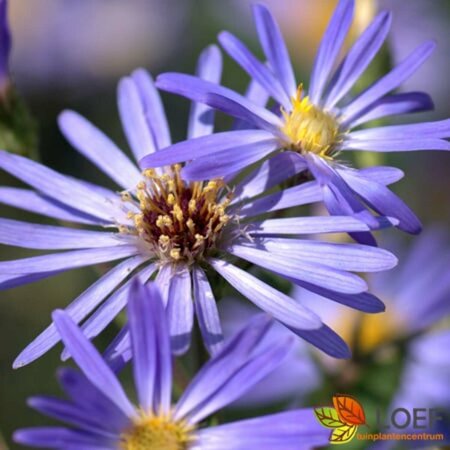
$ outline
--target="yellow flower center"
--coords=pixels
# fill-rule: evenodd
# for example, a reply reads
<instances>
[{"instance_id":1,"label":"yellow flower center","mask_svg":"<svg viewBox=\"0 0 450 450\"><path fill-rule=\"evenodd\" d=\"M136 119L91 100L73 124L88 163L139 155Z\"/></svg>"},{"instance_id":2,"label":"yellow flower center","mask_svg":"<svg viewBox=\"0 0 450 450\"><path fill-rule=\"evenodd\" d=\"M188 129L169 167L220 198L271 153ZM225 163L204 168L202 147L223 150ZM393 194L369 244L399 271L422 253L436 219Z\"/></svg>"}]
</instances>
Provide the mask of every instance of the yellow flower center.
<instances>
[{"instance_id":1,"label":"yellow flower center","mask_svg":"<svg viewBox=\"0 0 450 450\"><path fill-rule=\"evenodd\" d=\"M121 436L120 449L125 450L187 450L189 444L194 438L192 433L194 429L184 422L175 422L166 417L158 416L150 416L143 414L132 426L132 427Z\"/></svg>"},{"instance_id":2,"label":"yellow flower center","mask_svg":"<svg viewBox=\"0 0 450 450\"><path fill-rule=\"evenodd\" d=\"M207 182L193 182L187 183L181 179L181 165L175 165L170 167L170 171L160 175L153 169L146 170L143 174L145 179L137 186L136 196L139 203L139 212L131 211L127 214L134 222L135 228L131 230L122 228L121 231L139 235L150 249L160 260L173 262L184 261L190 263L203 257L207 250L214 248L224 228L232 217L227 214L226 210L232 199L231 193L225 194L226 186L222 179L218 179ZM135 202L129 193L123 193L122 197L124 201Z\"/></svg>"},{"instance_id":3,"label":"yellow flower center","mask_svg":"<svg viewBox=\"0 0 450 450\"><path fill-rule=\"evenodd\" d=\"M311 103L308 96L303 96L303 89L301 84L297 91L296 96L292 98L292 111L289 113L282 109L282 113L284 120L284 124L282 131L286 135L288 148L303 154L309 152L311 152L325 158L331 158L336 147L340 140L340 132L339 125L335 117L330 113L323 110Z\"/></svg>"}]
</instances>

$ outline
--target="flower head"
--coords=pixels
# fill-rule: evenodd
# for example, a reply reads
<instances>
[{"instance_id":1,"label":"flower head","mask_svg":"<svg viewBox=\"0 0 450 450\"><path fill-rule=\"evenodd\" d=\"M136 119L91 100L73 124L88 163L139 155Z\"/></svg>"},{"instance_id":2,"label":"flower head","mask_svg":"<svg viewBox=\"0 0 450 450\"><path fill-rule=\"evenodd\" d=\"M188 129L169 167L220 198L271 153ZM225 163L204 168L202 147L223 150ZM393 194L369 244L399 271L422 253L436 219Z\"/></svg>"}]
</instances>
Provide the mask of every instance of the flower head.
<instances>
[{"instance_id":1,"label":"flower head","mask_svg":"<svg viewBox=\"0 0 450 450\"><path fill-rule=\"evenodd\" d=\"M270 349L262 350L257 342L270 330L271 320L266 316L260 316L233 337L195 376L177 402L172 404L172 368L169 330L162 300L156 287L152 283L145 286L135 282L132 287L128 304L128 325L133 357L133 372L138 401L138 407L132 404L115 374L67 313L58 310L54 314L54 320L61 337L82 373L72 369L63 369L60 373L60 381L69 399L63 400L46 397L30 398L30 406L49 416L67 423L70 428L56 427L29 428L17 431L13 437L18 443L43 448L106 448L128 450L223 450L225 435L227 449L257 448L262 442L271 442L274 448L288 448L292 442L298 444L307 439L306 447L326 444L329 433L316 422L312 410L298 410L209 427L203 424L203 420L239 397L254 384L263 378L281 362L292 343L290 338L282 340Z\"/></svg>"},{"instance_id":2,"label":"flower head","mask_svg":"<svg viewBox=\"0 0 450 450\"><path fill-rule=\"evenodd\" d=\"M67 111L60 116L60 128L70 143L118 185L120 193L60 174L40 164L18 156L0 152L0 167L36 190L0 187L0 202L65 221L96 227L89 229L33 224L0 218L0 243L34 249L64 251L10 261L0 262L0 288L4 289L38 280L71 269L121 260L68 306L67 311L76 323L82 323L82 328L89 338L98 336L126 305L127 295L135 278L145 282L153 278L161 289L169 320L174 352L181 354L189 349L192 326L196 314L207 349L213 354L221 347L223 338L216 302L209 280L210 276L220 275L235 289L298 335L335 357L348 357L347 345L310 311L239 266L239 260L247 261L347 305L370 313L382 311L385 307L377 298L368 294L365 280L350 272L378 271L394 267L397 259L385 250L350 244L341 245L303 239L304 234L370 231L363 221L348 217L308 217L270 218L272 212L321 200L321 189L314 181L280 191L271 189L306 168L305 164L289 151L278 155L238 181L216 177L223 161L217 154L210 167L208 181L191 182L183 177L180 165L140 171L112 141L93 125L75 112ZM119 83L119 108L126 135L136 160L170 145L170 134L160 98L149 75L144 70L138 70ZM60 341L55 328L52 324L20 354L14 365L19 367L38 358ZM213 114L209 107L194 102L191 111L188 134L191 139L212 138ZM198 74L216 83L220 77L221 59L218 49L212 45L202 54L199 61ZM253 156L251 148L242 148L241 157L247 160Z\"/></svg>"},{"instance_id":3,"label":"flower head","mask_svg":"<svg viewBox=\"0 0 450 450\"><path fill-rule=\"evenodd\" d=\"M237 118L241 123L234 132L217 133L213 139L196 139L144 158L142 164L148 167L194 160L183 169L184 177L196 180L205 178L212 161L217 155L228 155L220 169L222 175L239 170L278 151L292 151L306 164L306 168L321 185L325 204L332 215L351 215L364 220L372 230L380 227L373 217L373 213L398 219L396 226L409 233L418 233L421 228L420 222L409 208L385 186L396 181L403 175L390 168L373 168L378 174L350 169L341 158L340 154L351 150L384 152L424 150L449 150L450 120L426 123L376 127L360 130L354 129L375 119L431 109L434 105L426 93L413 92L389 94L416 71L431 54L435 46L434 42L426 42L411 53L409 57L354 98L347 100L349 92L369 65L385 41L391 24L391 14L385 11L380 13L355 42L334 72L332 72L352 22L355 0L340 0L319 47L307 94L296 80L287 49L276 21L264 5L255 5L253 11L258 35L267 63L258 60L239 39L227 32L219 33L219 40L223 48L252 77L252 85L245 97L227 88L211 84L188 75L170 73L160 75L156 83L159 88L202 102ZM353 235L358 241L373 244L374 240L367 232ZM244 147L251 149L252 158L243 158L240 151ZM275 101L276 107L264 108L269 96Z\"/></svg>"}]
</instances>

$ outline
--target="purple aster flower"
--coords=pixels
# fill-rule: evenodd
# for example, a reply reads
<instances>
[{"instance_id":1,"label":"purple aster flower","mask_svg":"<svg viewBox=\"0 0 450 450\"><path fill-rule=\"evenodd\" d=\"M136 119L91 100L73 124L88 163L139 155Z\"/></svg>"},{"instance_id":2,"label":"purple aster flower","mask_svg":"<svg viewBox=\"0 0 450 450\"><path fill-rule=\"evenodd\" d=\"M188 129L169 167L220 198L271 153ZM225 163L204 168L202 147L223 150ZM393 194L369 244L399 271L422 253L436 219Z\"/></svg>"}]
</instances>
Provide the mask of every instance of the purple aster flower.
<instances>
[{"instance_id":1,"label":"purple aster flower","mask_svg":"<svg viewBox=\"0 0 450 450\"><path fill-rule=\"evenodd\" d=\"M128 313L133 359L133 373L139 406L133 405L113 371L66 312L56 311L53 316L59 333L82 373L73 369L63 369L59 374L60 383L69 398L65 400L49 397L34 397L29 400L30 406L48 416L65 422L70 428L54 426L18 430L13 436L16 442L34 447L68 449L179 450L242 450L252 448L277 449L308 449L326 444L330 433L315 420L312 410L308 409L291 411L209 427L204 425L204 420L237 398L276 367L287 353L292 342L290 337L280 341L270 349L262 350L258 343L270 329L272 319L262 314L226 343L222 349L195 376L177 402L172 405L172 366L169 329L162 300L156 287L151 283L146 286L134 281L130 294Z\"/></svg>"},{"instance_id":2,"label":"purple aster flower","mask_svg":"<svg viewBox=\"0 0 450 450\"><path fill-rule=\"evenodd\" d=\"M0 0L0 96L4 95L5 91L9 85L9 58L11 47L11 39L8 20L7 11L7 0Z\"/></svg>"},{"instance_id":3,"label":"purple aster flower","mask_svg":"<svg viewBox=\"0 0 450 450\"><path fill-rule=\"evenodd\" d=\"M381 12L355 42L336 70L332 72L352 21L354 0L340 0L319 48L312 73L308 93L295 79L291 62L279 28L269 10L264 5L255 5L253 11L259 38L267 63L259 61L240 40L228 32L221 32L218 39L226 52L251 76L253 83L250 95L245 97L227 88L209 83L189 75L170 73L159 76L157 82L159 88L202 102L237 118L244 122L249 129L218 133L209 139L201 138L177 144L165 151L143 158L142 165L148 167L194 160L183 169L183 176L189 179L204 179L215 161L221 161L220 168L222 176L239 170L278 151L290 151L304 164L322 187L324 200L329 212L334 215L351 215L363 219L373 229L380 227L371 212L398 218L398 228L410 233L418 233L422 227L413 212L385 186L384 178L392 176L392 168L378 168L380 179L375 178L347 167L338 157L343 152L350 151L401 152L419 150L450 150L450 143L444 139L450 136L450 120L355 130L358 126L379 118L425 110L433 108L431 97L421 92L389 94L417 70L432 52L435 46L434 42L427 42L417 48L400 64L355 97L347 95L380 49L389 31L392 16L387 12ZM367 233L354 236L359 241L374 244L374 239ZM274 100L276 106L265 108L269 96Z\"/></svg>"},{"instance_id":4,"label":"purple aster flower","mask_svg":"<svg viewBox=\"0 0 450 450\"><path fill-rule=\"evenodd\" d=\"M0 188L0 202L59 219L104 228L85 230L0 219L0 243L34 249L67 251L0 263L0 288L5 289L54 275L67 270L107 262L123 260L78 297L66 310L77 324L86 319L82 327L89 339L98 336L123 308L133 279L137 278L144 282L153 277L163 293L173 339L173 349L178 355L188 350L195 311L207 348L213 353L221 345L222 333L214 296L205 271L215 272L227 280L234 288L297 334L337 358L349 356L344 342L328 328L324 327L317 316L297 302L230 262L231 257L243 259L347 305L368 312L377 312L385 308L378 299L367 293L366 282L350 271L359 272L385 270L396 265L396 257L384 250L355 245L337 244L301 239L301 235L314 233L361 232L370 230L365 223L349 216L319 217L261 218L261 214L320 200L321 194L316 182L312 182L270 194L265 192L304 168L304 164L290 152L284 152L258 168L245 179L229 187L214 175L218 167L211 167L210 182L189 182L182 179L180 165L140 171L114 143L84 118L73 112L63 112L59 121L62 132L75 148L125 190L119 195L105 188L59 174L33 161L0 151L0 167L36 189ZM169 131L159 96L148 74L141 69L121 81L119 88L119 107L124 128L136 160L170 145ZM52 324L19 355L14 365L18 367L35 360L58 342L59 336ZM195 103L190 114L188 138L207 135L212 132L212 109ZM219 50L213 45L203 53L199 62L198 73L212 82L219 82L221 59Z\"/></svg>"}]
</instances>

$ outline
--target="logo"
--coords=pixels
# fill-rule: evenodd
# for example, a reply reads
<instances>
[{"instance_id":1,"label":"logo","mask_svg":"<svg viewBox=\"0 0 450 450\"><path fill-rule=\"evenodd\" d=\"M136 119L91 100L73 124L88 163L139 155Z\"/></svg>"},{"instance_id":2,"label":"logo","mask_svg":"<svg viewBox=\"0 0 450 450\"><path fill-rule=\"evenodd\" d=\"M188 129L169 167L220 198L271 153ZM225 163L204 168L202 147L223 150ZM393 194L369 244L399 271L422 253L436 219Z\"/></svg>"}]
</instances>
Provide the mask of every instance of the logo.
<instances>
[{"instance_id":1,"label":"logo","mask_svg":"<svg viewBox=\"0 0 450 450\"><path fill-rule=\"evenodd\" d=\"M366 420L364 410L361 404L355 399L348 395L338 394L333 397L333 406L329 406L314 408L315 415L321 424L325 427L333 430L330 436L330 444L344 444L349 442L355 437L358 427L366 424Z\"/></svg>"}]
</instances>

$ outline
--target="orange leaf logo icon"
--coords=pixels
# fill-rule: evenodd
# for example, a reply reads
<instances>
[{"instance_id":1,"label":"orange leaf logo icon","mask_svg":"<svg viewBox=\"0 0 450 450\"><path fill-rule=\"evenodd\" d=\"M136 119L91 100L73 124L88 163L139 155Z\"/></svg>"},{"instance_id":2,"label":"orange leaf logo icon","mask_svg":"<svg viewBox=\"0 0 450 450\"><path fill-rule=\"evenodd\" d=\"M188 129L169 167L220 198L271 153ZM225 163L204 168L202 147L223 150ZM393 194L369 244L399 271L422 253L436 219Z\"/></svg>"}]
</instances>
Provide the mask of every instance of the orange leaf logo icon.
<instances>
[{"instance_id":1,"label":"orange leaf logo icon","mask_svg":"<svg viewBox=\"0 0 450 450\"><path fill-rule=\"evenodd\" d=\"M333 397L333 404L339 416L340 420L344 423L348 425L364 425L366 421L364 410L361 404L357 400L350 396L346 395L339 394Z\"/></svg>"}]
</instances>

